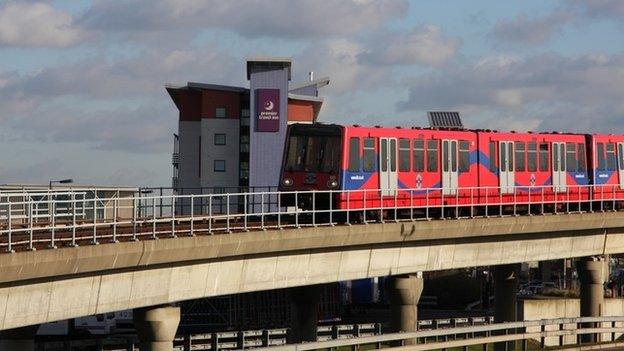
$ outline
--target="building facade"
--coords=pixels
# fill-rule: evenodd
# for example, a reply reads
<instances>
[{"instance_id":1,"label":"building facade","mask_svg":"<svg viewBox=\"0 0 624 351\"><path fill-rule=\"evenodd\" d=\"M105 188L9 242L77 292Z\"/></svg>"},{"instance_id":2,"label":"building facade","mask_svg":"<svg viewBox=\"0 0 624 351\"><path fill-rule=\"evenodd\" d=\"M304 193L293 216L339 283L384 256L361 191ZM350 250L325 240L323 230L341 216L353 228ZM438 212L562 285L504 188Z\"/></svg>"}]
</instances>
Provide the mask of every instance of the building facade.
<instances>
[{"instance_id":1,"label":"building facade","mask_svg":"<svg viewBox=\"0 0 624 351\"><path fill-rule=\"evenodd\" d=\"M277 186L281 164L281 156L286 135L286 128L289 123L314 123L324 100L317 95L320 88L329 84L329 78L314 79L295 85L290 85L291 60L283 58L248 58L247 63L247 76L251 88L190 82L185 85L167 85L166 89L179 111L178 133L174 134L173 175L172 186L178 193L187 194L233 192L250 187L259 190Z\"/></svg>"}]
</instances>

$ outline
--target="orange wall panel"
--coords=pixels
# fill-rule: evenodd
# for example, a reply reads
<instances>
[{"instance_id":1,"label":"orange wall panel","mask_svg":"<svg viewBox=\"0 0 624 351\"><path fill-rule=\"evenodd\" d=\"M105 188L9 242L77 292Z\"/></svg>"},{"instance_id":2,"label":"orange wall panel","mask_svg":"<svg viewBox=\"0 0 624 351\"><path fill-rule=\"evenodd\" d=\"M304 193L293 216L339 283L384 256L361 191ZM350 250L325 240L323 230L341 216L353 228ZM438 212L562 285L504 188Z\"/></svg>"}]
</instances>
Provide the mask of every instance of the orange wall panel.
<instances>
[{"instance_id":1,"label":"orange wall panel","mask_svg":"<svg viewBox=\"0 0 624 351\"><path fill-rule=\"evenodd\" d=\"M295 122L313 122L314 116L314 110L313 103L308 101L294 100L289 99L288 106L288 121Z\"/></svg>"}]
</instances>

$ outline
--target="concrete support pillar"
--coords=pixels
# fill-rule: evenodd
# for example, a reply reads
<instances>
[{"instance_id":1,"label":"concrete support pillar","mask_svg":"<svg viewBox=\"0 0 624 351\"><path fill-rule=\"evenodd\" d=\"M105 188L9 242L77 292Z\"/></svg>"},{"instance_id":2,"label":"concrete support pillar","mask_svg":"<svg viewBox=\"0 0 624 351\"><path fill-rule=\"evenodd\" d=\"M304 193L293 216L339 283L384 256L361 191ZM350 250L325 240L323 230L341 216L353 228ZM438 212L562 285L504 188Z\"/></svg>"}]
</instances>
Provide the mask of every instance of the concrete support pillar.
<instances>
[{"instance_id":1,"label":"concrete support pillar","mask_svg":"<svg viewBox=\"0 0 624 351\"><path fill-rule=\"evenodd\" d=\"M387 283L387 291L390 303L391 317L390 327L392 332L412 332L417 330L417 306L423 290L423 278L416 275L407 275L403 276L392 276ZM406 340L405 343L409 345L414 343L414 340Z\"/></svg>"},{"instance_id":2,"label":"concrete support pillar","mask_svg":"<svg viewBox=\"0 0 624 351\"><path fill-rule=\"evenodd\" d=\"M604 258L600 257L588 257L577 260L576 265L580 283L580 317L598 317L602 315L604 311L604 291L603 287L605 279L605 272L606 270ZM597 342L597 335L593 334L586 334L581 336L581 342ZM588 328L596 327L596 323L587 323L582 326Z\"/></svg>"},{"instance_id":3,"label":"concrete support pillar","mask_svg":"<svg viewBox=\"0 0 624 351\"><path fill-rule=\"evenodd\" d=\"M315 285L311 286L296 287L288 290L288 294L290 302L290 329L288 335L288 343L297 343L313 341L317 341L317 331L319 302L322 291L322 285Z\"/></svg>"},{"instance_id":4,"label":"concrete support pillar","mask_svg":"<svg viewBox=\"0 0 624 351\"><path fill-rule=\"evenodd\" d=\"M8 330L0 331L0 351L35 351L35 335L40 325L35 325Z\"/></svg>"},{"instance_id":5,"label":"concrete support pillar","mask_svg":"<svg viewBox=\"0 0 624 351\"><path fill-rule=\"evenodd\" d=\"M133 312L134 325L141 344L141 351L173 351L173 343L180 320L180 308L171 306L155 306L145 308L135 309Z\"/></svg>"},{"instance_id":6,"label":"concrete support pillar","mask_svg":"<svg viewBox=\"0 0 624 351\"><path fill-rule=\"evenodd\" d=\"M494 323L513 322L517 321L517 303L518 277L520 270L520 264L510 264L506 265L501 265L493 267L494 289ZM504 343L495 343L495 351L504 350L508 351L514 349L514 342Z\"/></svg>"}]
</instances>

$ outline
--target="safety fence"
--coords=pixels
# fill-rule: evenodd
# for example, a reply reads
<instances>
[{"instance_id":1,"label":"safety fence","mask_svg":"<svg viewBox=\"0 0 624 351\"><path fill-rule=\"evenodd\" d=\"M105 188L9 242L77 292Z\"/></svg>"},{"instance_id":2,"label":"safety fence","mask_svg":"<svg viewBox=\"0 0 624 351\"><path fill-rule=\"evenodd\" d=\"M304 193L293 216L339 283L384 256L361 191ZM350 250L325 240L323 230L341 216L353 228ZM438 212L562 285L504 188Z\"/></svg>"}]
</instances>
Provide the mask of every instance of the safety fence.
<instances>
[{"instance_id":1,"label":"safety fence","mask_svg":"<svg viewBox=\"0 0 624 351\"><path fill-rule=\"evenodd\" d=\"M0 250L6 252L105 243L183 236L206 235L272 229L300 228L306 226L330 226L342 224L359 224L389 221L410 221L452 218L467 219L479 217L558 214L619 210L624 202L624 191L617 185L568 186L555 192L552 186L516 187L511 194L508 188L492 187L457 188L451 193L446 189L439 188L395 189L388 195L388 189L364 190L289 191L268 191L229 193L155 195L146 190L126 196L90 197L79 191L48 192L37 198L18 192L0 193Z\"/></svg>"},{"instance_id":2,"label":"safety fence","mask_svg":"<svg viewBox=\"0 0 624 351\"><path fill-rule=\"evenodd\" d=\"M488 350L495 343L501 343L505 349L510 349L517 344L522 351L546 349L546 338L558 338L558 347L564 347L572 345L578 346L587 343L591 344L593 349L610 348L623 345L618 342L618 336L624 333L624 317L583 317L581 318L566 318L531 321L514 322L422 330L414 332L396 333L372 336L293 344L263 348L262 350L302 351L307 350L359 348L370 344L375 348L390 347L397 347L407 350L445 350L455 348L466 350L470 347L479 346L484 350ZM569 342L568 336L572 336L573 340Z\"/></svg>"}]
</instances>

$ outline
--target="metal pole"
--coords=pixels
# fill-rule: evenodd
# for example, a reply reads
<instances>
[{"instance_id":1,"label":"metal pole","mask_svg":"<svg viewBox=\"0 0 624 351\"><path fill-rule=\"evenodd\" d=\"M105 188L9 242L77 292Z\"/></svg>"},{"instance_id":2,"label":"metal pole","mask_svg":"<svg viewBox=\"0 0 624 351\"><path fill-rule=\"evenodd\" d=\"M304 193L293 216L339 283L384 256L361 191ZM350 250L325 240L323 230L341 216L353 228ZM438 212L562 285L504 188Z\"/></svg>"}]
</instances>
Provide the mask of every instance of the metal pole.
<instances>
[{"instance_id":1,"label":"metal pole","mask_svg":"<svg viewBox=\"0 0 624 351\"><path fill-rule=\"evenodd\" d=\"M12 205L9 198L8 200L8 211L7 218L8 224L7 222L8 234L8 241L7 252L11 253L14 252L12 245ZM32 238L31 240L31 246L32 244Z\"/></svg>"},{"instance_id":2,"label":"metal pole","mask_svg":"<svg viewBox=\"0 0 624 351\"><path fill-rule=\"evenodd\" d=\"M113 232L112 243L116 243L118 242L117 237L117 228L118 208L118 200L116 197L113 201L113 207L114 205L113 212Z\"/></svg>"},{"instance_id":3,"label":"metal pole","mask_svg":"<svg viewBox=\"0 0 624 351\"><path fill-rule=\"evenodd\" d=\"M191 195L190 198L190 207L191 205L190 214L190 231L189 235L192 236L194 236L194 195Z\"/></svg>"},{"instance_id":4,"label":"metal pole","mask_svg":"<svg viewBox=\"0 0 624 351\"><path fill-rule=\"evenodd\" d=\"M173 238L177 237L176 232L176 213L175 209L176 203L176 199L175 195L172 195L171 199L172 203L171 226L171 237Z\"/></svg>"},{"instance_id":5,"label":"metal pole","mask_svg":"<svg viewBox=\"0 0 624 351\"><path fill-rule=\"evenodd\" d=\"M92 242L93 246L98 244L97 239L97 198L94 193L93 206L93 233Z\"/></svg>"},{"instance_id":6,"label":"metal pole","mask_svg":"<svg viewBox=\"0 0 624 351\"><path fill-rule=\"evenodd\" d=\"M137 233L136 229L137 223L137 198L133 196L133 200L132 227L132 241L137 241ZM140 198L139 200L139 212L140 210Z\"/></svg>"},{"instance_id":7,"label":"metal pole","mask_svg":"<svg viewBox=\"0 0 624 351\"><path fill-rule=\"evenodd\" d=\"M157 239L156 232L156 198L153 198L152 203L152 239ZM160 199L161 203L162 201L162 196ZM161 209L162 211L162 207L161 205Z\"/></svg>"},{"instance_id":8,"label":"metal pole","mask_svg":"<svg viewBox=\"0 0 624 351\"><path fill-rule=\"evenodd\" d=\"M71 196L72 206L72 240L70 246L72 247L76 247L76 219L76 206L75 193L72 192L72 198Z\"/></svg>"}]
</instances>

